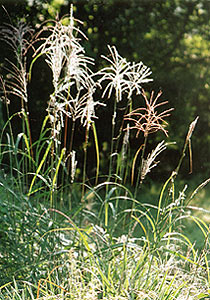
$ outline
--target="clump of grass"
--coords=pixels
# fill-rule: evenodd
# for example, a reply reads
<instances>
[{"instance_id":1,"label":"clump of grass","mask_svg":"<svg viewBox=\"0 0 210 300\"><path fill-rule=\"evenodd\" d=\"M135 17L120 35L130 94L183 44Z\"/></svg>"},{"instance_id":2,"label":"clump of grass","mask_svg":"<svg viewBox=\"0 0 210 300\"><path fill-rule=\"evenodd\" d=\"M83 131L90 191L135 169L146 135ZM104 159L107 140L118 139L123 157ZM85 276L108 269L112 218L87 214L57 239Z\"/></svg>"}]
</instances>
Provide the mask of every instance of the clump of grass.
<instances>
[{"instance_id":1,"label":"clump of grass","mask_svg":"<svg viewBox=\"0 0 210 300\"><path fill-rule=\"evenodd\" d=\"M8 112L8 119L2 131L0 149L0 163L5 170L0 179L1 206L0 216L3 226L0 234L4 244L0 249L0 268L5 271L1 277L0 299L102 299L106 300L151 299L201 299L209 296L210 283L209 262L209 227L202 219L192 215L193 208L190 202L197 192L208 183L209 178L194 191L190 198L186 196L186 186L181 192L177 192L175 183L188 145L190 152L190 170L192 170L191 140L198 118L190 124L179 163L162 187L158 201L154 205L138 201L138 194L145 178L158 164L156 160L171 143L162 140L149 154L147 150L148 140L153 133L163 132L168 137L166 117L170 115L172 108L167 108L159 113L159 108L169 102L160 100L161 92L154 98L154 91L150 96L142 89L142 85L151 81L151 70L141 62L129 62L119 54L115 46L108 46L109 56L102 56L107 65L101 70L95 73L91 70L94 60L86 55L80 41L86 37L76 24L82 23L73 17L73 6L67 24L62 19L43 24L40 31L32 37L32 30L22 25L2 29L2 36L15 52L16 63L11 64L9 81L1 78L1 94ZM41 55L52 71L53 90L40 133L40 138L36 141L32 140L30 129L30 117L27 106L28 101L27 88L28 80L32 80L34 66ZM97 137L96 117L96 106L102 108L107 104L96 99L97 92L102 90L102 98L113 100L110 145L110 151L108 159L108 174L100 174L100 142ZM22 122L22 131L15 136L12 121L18 113L10 117L11 94L20 98ZM183 225L186 219L198 227L203 236L203 245L199 249L184 232ZM90 186L87 172L88 149L91 136L96 152L95 184ZM81 142L83 155L77 150L75 142L75 134L77 127L83 125L85 139ZM130 147L130 137L137 130L135 137L142 135L144 142L138 146L133 157ZM28 70L25 63L29 48L34 50L33 60ZM118 112L121 102L125 103L124 116L117 127ZM135 107L134 97L139 97L141 106ZM134 185L134 194L128 187L128 182ZM79 161L84 162L77 168ZM76 177L78 170L81 178Z\"/></svg>"},{"instance_id":2,"label":"clump of grass","mask_svg":"<svg viewBox=\"0 0 210 300\"><path fill-rule=\"evenodd\" d=\"M184 217L183 209L175 205L174 207L168 206L162 214L161 226L165 221L165 228L155 226L155 221L148 210L139 209L135 211L136 216L132 215L136 227L143 229L143 234L138 237L130 237L126 235L115 237L102 227L92 224L85 228L78 227L71 218L58 211L64 218L63 225L68 224L62 228L52 229L44 234L40 239L46 239L48 235L60 233L61 242L59 251L62 253L63 261L55 266L46 276L41 278L36 285L25 282L10 283L1 288L2 297L6 295L11 299L19 296L22 300L29 293L33 294L34 299L51 299L55 298L64 299L150 299L200 299L209 295L208 289L209 285L206 252L197 253L194 247L186 236L170 229L179 220L180 216ZM24 291L21 296L21 285ZM158 233L158 227L163 229ZM208 229L204 229L207 235ZM181 201L182 196L177 200Z\"/></svg>"}]
</instances>

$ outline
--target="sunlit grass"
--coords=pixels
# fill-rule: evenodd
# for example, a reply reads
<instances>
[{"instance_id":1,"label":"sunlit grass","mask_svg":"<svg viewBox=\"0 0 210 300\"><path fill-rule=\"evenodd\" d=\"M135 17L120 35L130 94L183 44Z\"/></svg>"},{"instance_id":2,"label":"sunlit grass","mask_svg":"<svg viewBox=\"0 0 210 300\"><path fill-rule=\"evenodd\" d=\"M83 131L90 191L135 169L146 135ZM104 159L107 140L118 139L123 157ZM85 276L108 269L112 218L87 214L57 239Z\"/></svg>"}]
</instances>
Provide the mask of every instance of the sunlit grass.
<instances>
[{"instance_id":1,"label":"sunlit grass","mask_svg":"<svg viewBox=\"0 0 210 300\"><path fill-rule=\"evenodd\" d=\"M185 184L180 184L179 177L180 169L188 147L190 155L190 172L192 168L191 139L197 123L198 117L190 124L185 137L180 159L165 181L160 184L154 183L149 191L144 188L145 181L158 163L157 159L171 144L164 141L158 143L152 151L148 152L148 139L160 130L168 136L165 119L173 109L167 108L161 113L159 107L169 102L160 100L161 92L153 99L154 91L150 97L141 87L146 82L150 82L151 70L142 63L129 62L120 56L115 46L108 46L111 56L102 56L109 65L95 74L91 70L94 60L85 55L85 51L81 44L82 38L86 38L77 25L71 8L69 24L65 25L57 20L48 27L44 23L42 29L29 42L25 41L27 34L33 32L20 23L18 28L10 26L2 31L3 37L16 53L17 65L12 64L11 69L12 76L6 79L1 78L1 94L5 102L8 118L1 133L0 152L0 161L2 170L0 178L0 220L1 224L0 237L0 299L16 300L35 299L137 300L144 299L170 300L175 299L183 300L202 299L210 296L209 245L209 204L206 203L209 195L204 188L208 184L209 178L189 192ZM39 57L43 55L52 72L54 90L50 97L46 115L37 141L32 141L28 108L27 83L33 76L33 70ZM103 109L106 104L94 98L97 88L103 97L108 96L109 101L114 100L110 126L109 154L105 161L101 161L97 128L95 122L97 118L96 107ZM94 168L94 178L89 178L87 168L91 135L96 155L96 162ZM10 96L15 95L20 98L21 112L10 117ZM135 138L142 134L143 143L134 150L130 148L130 137ZM21 115L22 131L14 135L13 118ZM84 139L78 149L75 143L75 136L77 125L83 132ZM31 66L27 69L26 63L28 46L35 50ZM119 110L123 109L118 106L120 101L125 102L124 117L118 120ZM146 103L134 108L133 97L138 97ZM100 166L107 163L108 174L103 174ZM19 38L24 38L24 44L12 36L21 31Z\"/></svg>"}]
</instances>

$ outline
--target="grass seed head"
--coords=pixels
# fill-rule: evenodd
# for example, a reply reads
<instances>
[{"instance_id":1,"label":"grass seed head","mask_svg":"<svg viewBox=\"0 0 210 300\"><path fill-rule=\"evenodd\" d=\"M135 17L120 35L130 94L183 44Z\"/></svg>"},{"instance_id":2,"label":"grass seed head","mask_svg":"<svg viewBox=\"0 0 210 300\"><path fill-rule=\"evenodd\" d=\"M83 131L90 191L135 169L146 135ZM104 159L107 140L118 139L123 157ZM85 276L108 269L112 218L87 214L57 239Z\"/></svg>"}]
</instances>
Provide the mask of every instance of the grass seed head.
<instances>
[{"instance_id":1,"label":"grass seed head","mask_svg":"<svg viewBox=\"0 0 210 300\"><path fill-rule=\"evenodd\" d=\"M145 101L146 107L141 107L134 110L130 113L125 116L125 120L130 121L135 124L129 128L132 129L136 129L137 131L136 137L138 137L139 133L143 131L144 137L146 137L150 134L159 131L163 131L166 136L168 136L168 132L165 128L165 127L168 123L164 120L166 117L170 116L170 112L174 109L172 108L168 109L158 114L157 109L160 106L164 105L168 103L168 101L160 102L162 103L157 103L158 100L162 93L161 90L158 94L155 99L153 99L154 93L152 91L149 101L146 94L144 90L142 90L142 94Z\"/></svg>"},{"instance_id":2,"label":"grass seed head","mask_svg":"<svg viewBox=\"0 0 210 300\"><path fill-rule=\"evenodd\" d=\"M102 76L99 80L99 83L105 81L109 82L105 88L102 96L103 98L107 92L110 99L113 89L115 90L116 101L118 102L122 100L123 93L127 93L129 99L135 90L137 94L141 94L141 84L152 80L147 78L151 73L150 69L144 66L142 62L136 64L136 63L131 64L124 58L120 56L115 46L108 46L110 53L111 59L110 57L102 56L110 65L110 66L104 68L97 73Z\"/></svg>"}]
</instances>

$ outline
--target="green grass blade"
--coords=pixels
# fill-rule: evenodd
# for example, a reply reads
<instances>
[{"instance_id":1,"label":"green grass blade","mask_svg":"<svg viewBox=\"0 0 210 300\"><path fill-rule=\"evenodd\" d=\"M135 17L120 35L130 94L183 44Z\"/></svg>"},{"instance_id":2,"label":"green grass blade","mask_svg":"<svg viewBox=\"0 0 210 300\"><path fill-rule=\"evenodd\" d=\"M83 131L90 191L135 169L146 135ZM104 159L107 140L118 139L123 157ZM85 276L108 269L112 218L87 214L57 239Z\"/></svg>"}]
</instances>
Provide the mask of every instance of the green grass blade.
<instances>
[{"instance_id":1,"label":"green grass blade","mask_svg":"<svg viewBox=\"0 0 210 300\"><path fill-rule=\"evenodd\" d=\"M161 191L160 197L159 199L158 208L156 220L156 224L158 224L160 212L163 198L163 195L165 191L167 186L172 179L175 175L174 171L169 178L165 183Z\"/></svg>"},{"instance_id":2,"label":"green grass blade","mask_svg":"<svg viewBox=\"0 0 210 300\"><path fill-rule=\"evenodd\" d=\"M142 228L146 238L146 240L148 244L148 247L150 245L149 238L149 236L148 235L145 227L140 220L140 219L133 215L132 216L132 217L135 221L136 219L136 221L141 227Z\"/></svg>"},{"instance_id":3,"label":"green grass blade","mask_svg":"<svg viewBox=\"0 0 210 300\"><path fill-rule=\"evenodd\" d=\"M40 171L44 163L51 148L51 146L53 141L51 140L49 143L47 148L41 161L33 178L31 182L30 188L29 189L28 196L32 195L31 194L32 189L36 178Z\"/></svg>"},{"instance_id":4,"label":"green grass blade","mask_svg":"<svg viewBox=\"0 0 210 300\"><path fill-rule=\"evenodd\" d=\"M43 55L43 53L39 53L32 61L30 65L28 76L29 83L31 80L31 76L32 78L31 74L32 76L32 68L37 59Z\"/></svg>"},{"instance_id":5,"label":"green grass blade","mask_svg":"<svg viewBox=\"0 0 210 300\"><path fill-rule=\"evenodd\" d=\"M61 163L62 160L65 152L66 150L64 147L61 152L61 154L57 165L55 173L53 178L52 185L52 189L54 189L56 185L56 181L57 179L58 173Z\"/></svg>"}]
</instances>

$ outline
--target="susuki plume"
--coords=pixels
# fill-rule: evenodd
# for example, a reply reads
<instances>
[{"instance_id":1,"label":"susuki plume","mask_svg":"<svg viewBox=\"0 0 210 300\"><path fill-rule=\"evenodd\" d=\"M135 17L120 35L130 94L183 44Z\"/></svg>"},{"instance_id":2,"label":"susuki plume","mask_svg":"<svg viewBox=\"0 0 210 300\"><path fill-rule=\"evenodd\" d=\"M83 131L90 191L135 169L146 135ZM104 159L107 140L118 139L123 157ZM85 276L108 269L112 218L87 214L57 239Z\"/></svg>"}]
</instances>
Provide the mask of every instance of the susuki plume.
<instances>
[{"instance_id":1,"label":"susuki plume","mask_svg":"<svg viewBox=\"0 0 210 300\"><path fill-rule=\"evenodd\" d=\"M149 134L160 130L164 132L166 136L168 135L164 125L165 125L169 124L163 119L166 117L170 116L170 112L174 109L172 108L168 109L158 114L156 110L158 107L168 103L168 101L160 102L162 103L157 103L157 101L161 95L162 94L161 90L158 94L154 100L153 101L154 92L152 92L149 101L147 98L146 94L143 89L142 94L145 101L146 107L141 107L134 110L130 113L125 116L125 119L134 123L135 124L129 128L132 129L137 129L137 132L136 137L138 137L139 133L142 132L146 138Z\"/></svg>"},{"instance_id":2,"label":"susuki plume","mask_svg":"<svg viewBox=\"0 0 210 300\"><path fill-rule=\"evenodd\" d=\"M10 75L5 82L6 89L8 94L12 94L18 97L25 102L28 102L27 85L27 80L26 59L26 55L30 42L31 37L32 39L33 30L27 25L23 21L19 21L16 26L9 24L5 26L0 27L1 31L0 39L6 42L11 48L16 57L17 65L11 61L7 61L11 67L9 70Z\"/></svg>"},{"instance_id":3,"label":"susuki plume","mask_svg":"<svg viewBox=\"0 0 210 300\"><path fill-rule=\"evenodd\" d=\"M166 149L167 143L166 145L165 141L163 141L159 143L153 151L149 154L148 155L146 159L143 158L141 170L141 182L143 181L146 175L150 172L152 168L156 167L159 162L160 161L156 162L155 160L158 155Z\"/></svg>"},{"instance_id":4,"label":"susuki plume","mask_svg":"<svg viewBox=\"0 0 210 300\"><path fill-rule=\"evenodd\" d=\"M97 73L102 76L99 80L99 84L104 81L110 81L105 88L102 96L103 98L107 92L110 99L113 89L115 90L116 100L118 102L122 100L122 94L127 93L129 98L135 90L138 95L141 91L141 87L142 83L148 82L152 80L147 77L152 73L148 67L144 66L142 62L136 64L134 63L132 64L124 58L120 56L115 46L107 46L110 52L111 58L105 56L101 56L111 65L104 68Z\"/></svg>"},{"instance_id":5,"label":"susuki plume","mask_svg":"<svg viewBox=\"0 0 210 300\"><path fill-rule=\"evenodd\" d=\"M55 25L45 27L38 33L36 37L35 42L40 40L45 41L38 48L35 52L34 56L41 54L41 55L45 54L47 63L51 69L53 74L53 82L55 90L57 90L59 84L68 82L72 81L76 83L77 87L83 88L83 87L87 88L94 83L91 77L92 73L88 66L90 64L94 64L94 59L93 59L84 55L85 51L79 42L81 42L79 38L75 36L75 32L79 34L83 37L86 38L82 31L74 25L75 20L73 17L73 10L71 7L71 11L69 21L69 25L63 25L62 20L58 21L55 21ZM46 38L41 38L40 34L45 31L50 35ZM64 71L65 77L61 79L61 72Z\"/></svg>"}]
</instances>

